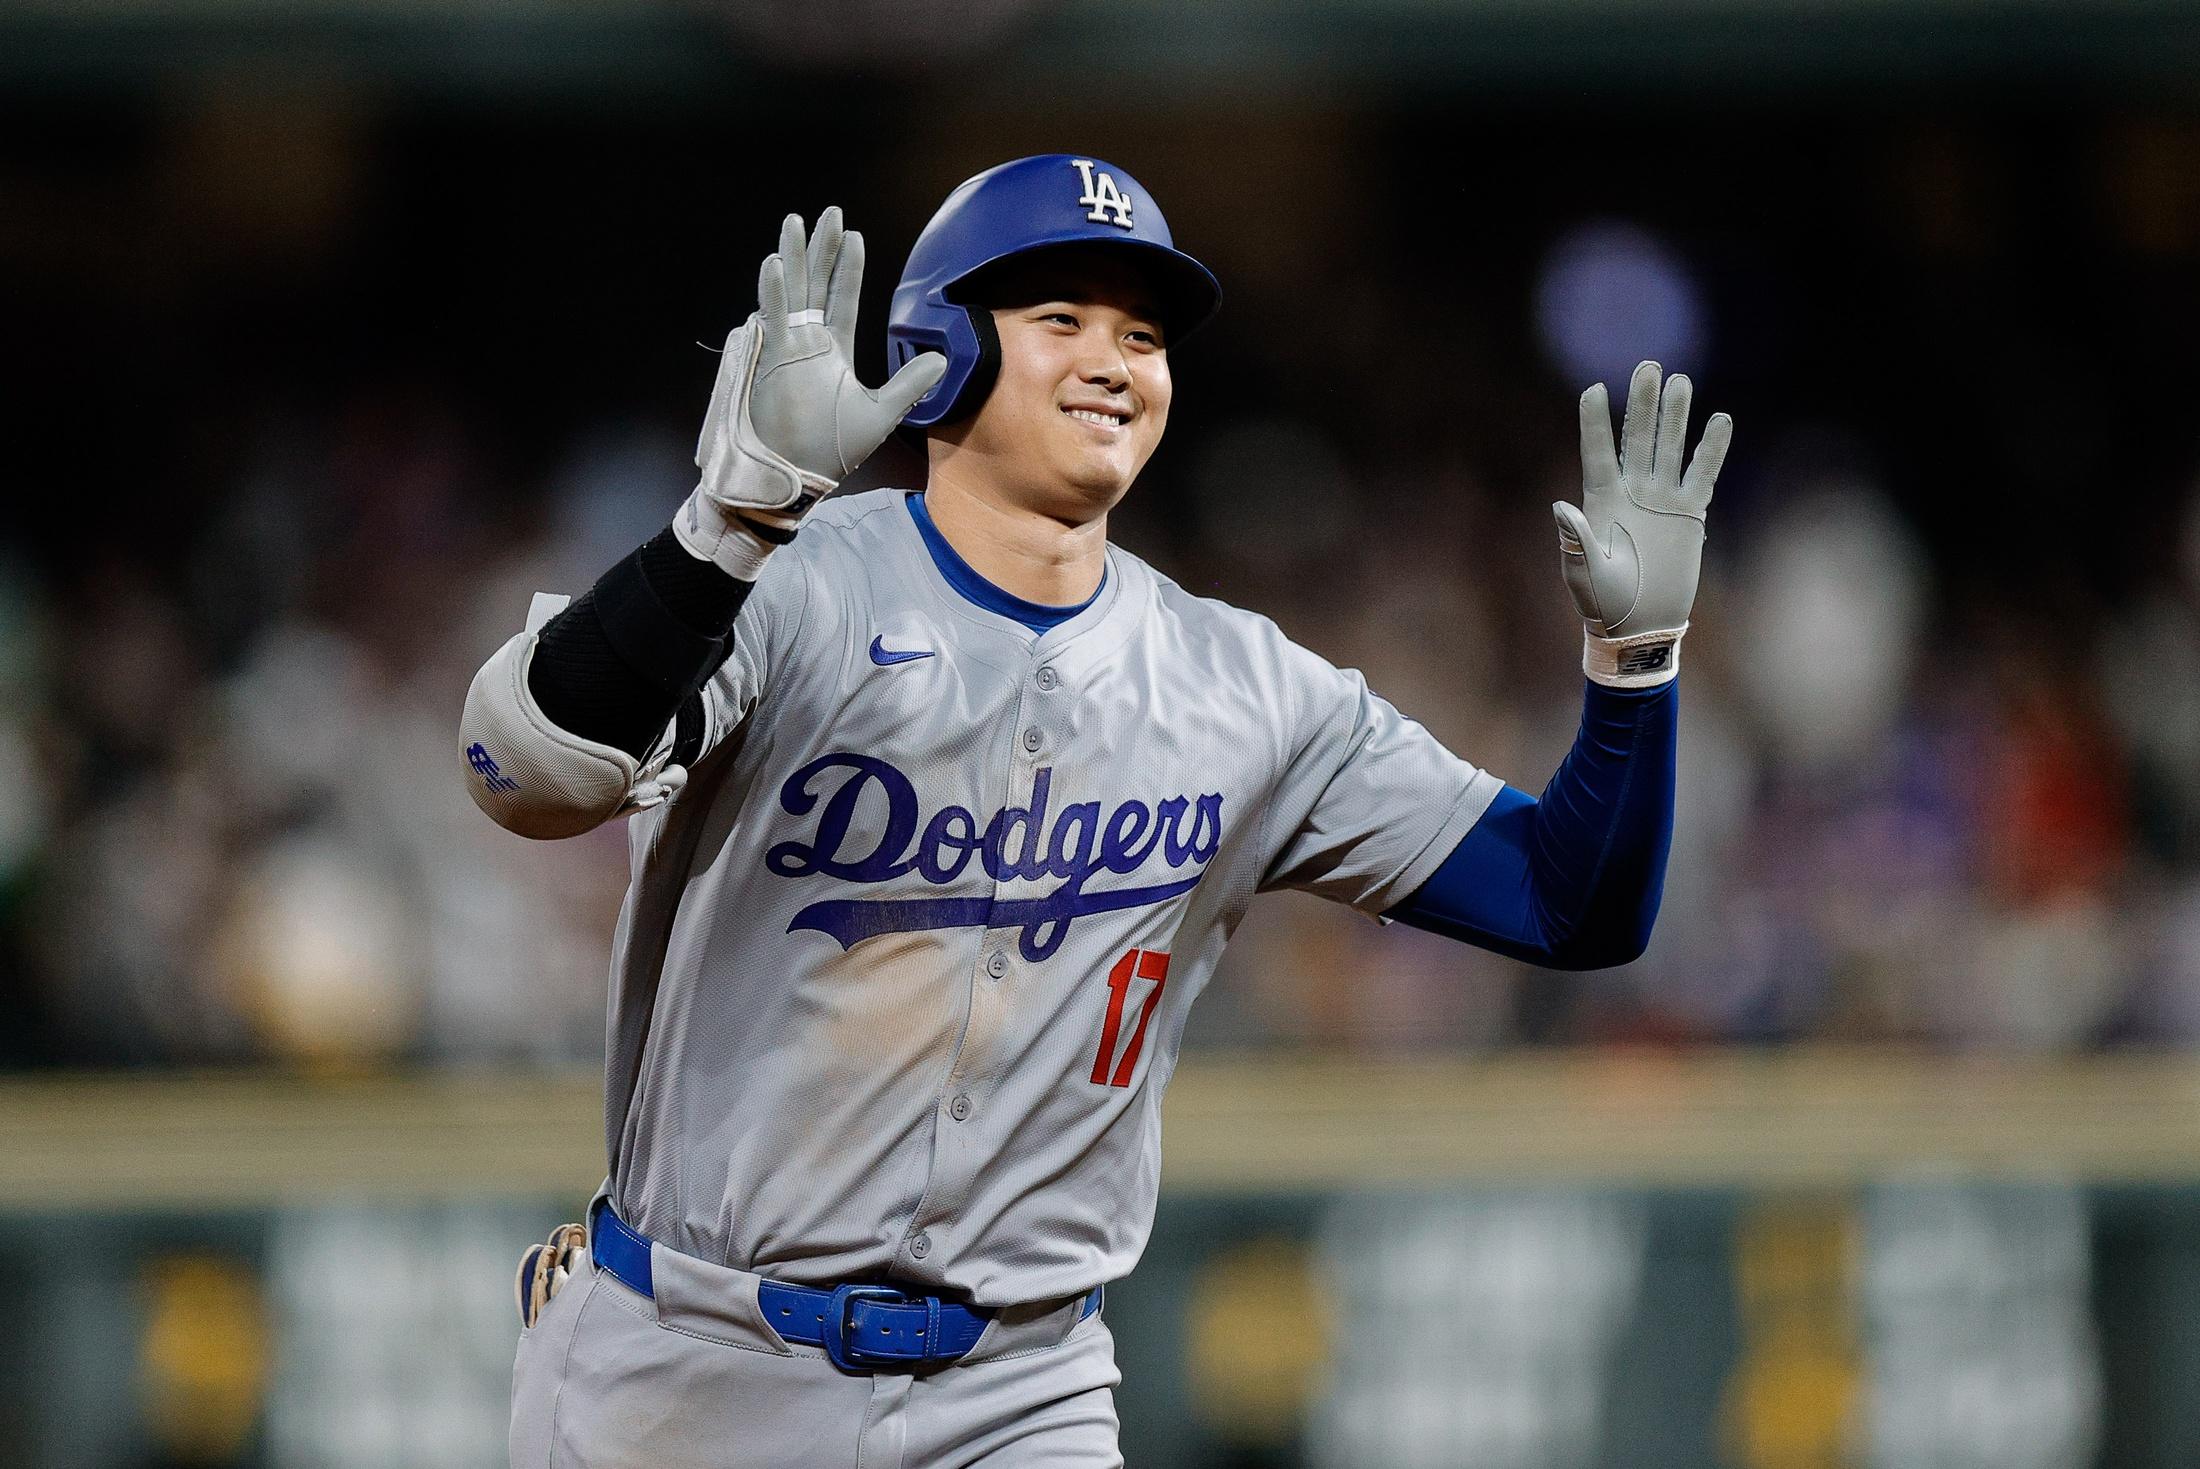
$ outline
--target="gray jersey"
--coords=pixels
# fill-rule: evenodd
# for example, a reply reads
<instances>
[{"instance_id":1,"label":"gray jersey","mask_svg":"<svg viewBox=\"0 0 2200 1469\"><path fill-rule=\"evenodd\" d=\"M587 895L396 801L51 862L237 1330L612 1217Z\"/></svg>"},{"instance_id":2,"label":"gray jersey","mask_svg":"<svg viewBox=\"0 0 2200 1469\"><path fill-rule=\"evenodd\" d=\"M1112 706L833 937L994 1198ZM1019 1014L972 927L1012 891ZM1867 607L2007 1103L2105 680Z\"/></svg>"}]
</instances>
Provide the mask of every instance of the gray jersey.
<instances>
[{"instance_id":1,"label":"gray jersey","mask_svg":"<svg viewBox=\"0 0 2200 1469\"><path fill-rule=\"evenodd\" d=\"M615 938L606 1093L615 1200L627 1221L675 1250L782 1279L822 1283L885 1275L994 1306L1071 1295L1129 1273L1146 1242L1158 1193L1161 1103L1188 1012L1256 892L1300 887L1376 915L1423 883L1501 788L1344 672L1289 641L1269 620L1188 593L1117 547L1092 604L1042 636L961 596L936 566L898 490L829 500L767 565L736 624L733 655L705 689L707 749L676 801L631 819L632 883Z\"/></svg>"}]
</instances>

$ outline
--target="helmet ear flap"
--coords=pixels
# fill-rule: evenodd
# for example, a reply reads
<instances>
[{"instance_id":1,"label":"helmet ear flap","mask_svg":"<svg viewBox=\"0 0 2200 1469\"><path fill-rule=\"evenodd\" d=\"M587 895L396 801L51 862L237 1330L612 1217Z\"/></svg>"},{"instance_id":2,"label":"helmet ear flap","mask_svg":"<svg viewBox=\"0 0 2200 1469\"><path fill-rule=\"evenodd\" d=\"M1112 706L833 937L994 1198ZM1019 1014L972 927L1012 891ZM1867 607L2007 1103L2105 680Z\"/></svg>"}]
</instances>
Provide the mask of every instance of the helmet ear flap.
<instances>
[{"instance_id":1,"label":"helmet ear flap","mask_svg":"<svg viewBox=\"0 0 2200 1469\"><path fill-rule=\"evenodd\" d=\"M990 307L934 298L906 310L907 319L891 322L888 331L888 371L897 371L920 353L941 353L949 363L944 377L905 415L902 426L919 431L966 417L982 403L996 381L1000 362L1000 344Z\"/></svg>"},{"instance_id":2,"label":"helmet ear flap","mask_svg":"<svg viewBox=\"0 0 2200 1469\"><path fill-rule=\"evenodd\" d=\"M997 379L1001 356L999 338L990 307L964 306L977 346L976 355L968 375L957 393L951 410L944 422L972 415L984 401Z\"/></svg>"},{"instance_id":3,"label":"helmet ear flap","mask_svg":"<svg viewBox=\"0 0 2200 1469\"><path fill-rule=\"evenodd\" d=\"M902 426L913 431L919 441L923 430L967 417L981 405L997 379L1001 353L998 335L990 308L953 302L930 309L932 324L890 328L889 347L890 369L896 370L924 351L945 354L950 364L947 375L905 418Z\"/></svg>"}]
</instances>

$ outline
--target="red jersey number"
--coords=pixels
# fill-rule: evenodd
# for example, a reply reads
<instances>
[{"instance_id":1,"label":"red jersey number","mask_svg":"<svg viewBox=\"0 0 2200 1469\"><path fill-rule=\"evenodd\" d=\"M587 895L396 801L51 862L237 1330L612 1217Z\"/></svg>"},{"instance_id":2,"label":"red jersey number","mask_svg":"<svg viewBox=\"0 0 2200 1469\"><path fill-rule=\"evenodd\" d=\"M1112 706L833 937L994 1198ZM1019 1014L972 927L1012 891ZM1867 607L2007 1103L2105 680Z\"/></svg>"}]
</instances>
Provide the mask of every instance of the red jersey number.
<instances>
[{"instance_id":1,"label":"red jersey number","mask_svg":"<svg viewBox=\"0 0 2200 1469\"><path fill-rule=\"evenodd\" d=\"M1098 1051L1091 1077L1093 1084L1128 1087L1140 1056L1149 1021L1159 1002L1166 981L1170 955L1159 951L1135 949L1129 951L1110 969L1106 983L1110 992ZM1117 1055L1126 1005L1136 980L1151 981L1151 988L1144 991L1128 1038Z\"/></svg>"}]
</instances>

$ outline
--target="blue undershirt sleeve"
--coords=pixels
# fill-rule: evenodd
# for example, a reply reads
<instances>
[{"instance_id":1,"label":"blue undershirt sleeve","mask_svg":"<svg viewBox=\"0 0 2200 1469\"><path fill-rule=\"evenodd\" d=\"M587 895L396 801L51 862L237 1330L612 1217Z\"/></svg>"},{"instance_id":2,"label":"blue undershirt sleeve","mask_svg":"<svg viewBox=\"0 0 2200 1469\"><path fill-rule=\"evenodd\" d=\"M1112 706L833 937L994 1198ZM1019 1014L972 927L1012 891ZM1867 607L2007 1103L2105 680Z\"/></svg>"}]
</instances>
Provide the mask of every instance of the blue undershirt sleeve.
<instances>
[{"instance_id":1,"label":"blue undershirt sleeve","mask_svg":"<svg viewBox=\"0 0 2200 1469\"><path fill-rule=\"evenodd\" d=\"M1548 968L1590 969L1626 963L1644 952L1658 911L1672 830L1677 738L1677 679L1651 690L1620 690L1588 682L1580 730L1572 749L1538 799L1508 785L1427 882L1385 916Z\"/></svg>"}]
</instances>

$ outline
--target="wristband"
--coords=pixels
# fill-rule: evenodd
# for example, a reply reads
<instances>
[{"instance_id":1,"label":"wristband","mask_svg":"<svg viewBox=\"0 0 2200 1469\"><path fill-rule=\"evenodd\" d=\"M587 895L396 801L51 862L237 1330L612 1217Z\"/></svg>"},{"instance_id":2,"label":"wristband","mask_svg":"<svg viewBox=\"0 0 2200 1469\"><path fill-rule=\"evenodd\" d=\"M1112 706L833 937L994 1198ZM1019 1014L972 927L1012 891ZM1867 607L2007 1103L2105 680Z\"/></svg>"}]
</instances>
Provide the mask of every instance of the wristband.
<instances>
[{"instance_id":1,"label":"wristband","mask_svg":"<svg viewBox=\"0 0 2200 1469\"><path fill-rule=\"evenodd\" d=\"M1677 676L1680 643L1689 625L1684 623L1680 628L1647 632L1620 638L1604 638L1584 629L1583 671L1589 679L1605 686L1626 689L1650 688L1670 681Z\"/></svg>"},{"instance_id":2,"label":"wristband","mask_svg":"<svg viewBox=\"0 0 2200 1469\"><path fill-rule=\"evenodd\" d=\"M696 558L716 564L725 573L739 581L754 583L774 545L747 517L716 502L698 486L674 521L674 531L683 546Z\"/></svg>"}]
</instances>

